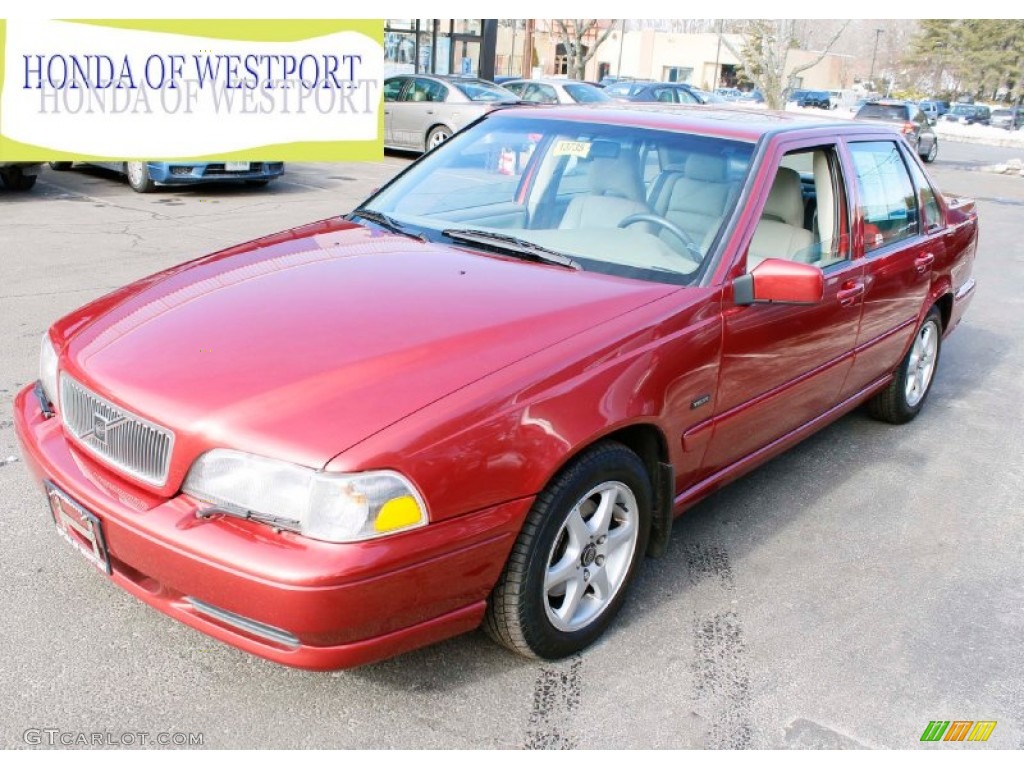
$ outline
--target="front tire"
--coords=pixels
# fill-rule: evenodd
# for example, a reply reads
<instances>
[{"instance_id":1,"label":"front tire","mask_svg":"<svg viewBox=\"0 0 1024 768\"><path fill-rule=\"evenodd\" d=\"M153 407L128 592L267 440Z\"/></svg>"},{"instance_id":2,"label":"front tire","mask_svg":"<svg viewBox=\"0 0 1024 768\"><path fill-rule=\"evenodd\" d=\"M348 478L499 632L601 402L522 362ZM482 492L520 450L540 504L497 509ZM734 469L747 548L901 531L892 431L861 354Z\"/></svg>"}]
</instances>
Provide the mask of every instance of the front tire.
<instances>
[{"instance_id":1,"label":"front tire","mask_svg":"<svg viewBox=\"0 0 1024 768\"><path fill-rule=\"evenodd\" d=\"M513 651L534 658L557 659L576 653L594 642L612 622L625 599L627 588L645 551L649 535L653 493L650 479L642 461L633 451L618 443L605 441L575 459L537 498L490 598L483 627L493 639Z\"/></svg>"},{"instance_id":2,"label":"front tire","mask_svg":"<svg viewBox=\"0 0 1024 768\"><path fill-rule=\"evenodd\" d=\"M938 366L941 346L942 322L938 308L933 306L916 333L910 348L900 365L892 382L868 403L869 412L876 418L894 424L903 424L915 418L922 408L929 392Z\"/></svg>"},{"instance_id":3,"label":"front tire","mask_svg":"<svg viewBox=\"0 0 1024 768\"><path fill-rule=\"evenodd\" d=\"M149 174L148 167L145 162L134 161L125 163L125 172L129 185L135 192L142 193L147 193L152 192L155 188L155 184Z\"/></svg>"}]
</instances>

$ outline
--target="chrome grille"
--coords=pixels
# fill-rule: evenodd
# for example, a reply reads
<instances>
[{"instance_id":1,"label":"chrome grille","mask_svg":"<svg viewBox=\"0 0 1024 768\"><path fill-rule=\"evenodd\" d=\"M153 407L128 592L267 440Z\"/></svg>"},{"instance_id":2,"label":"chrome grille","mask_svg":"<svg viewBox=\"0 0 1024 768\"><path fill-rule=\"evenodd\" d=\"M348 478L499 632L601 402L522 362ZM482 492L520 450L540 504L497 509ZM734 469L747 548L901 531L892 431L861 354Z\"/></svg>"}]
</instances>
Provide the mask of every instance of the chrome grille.
<instances>
[{"instance_id":1,"label":"chrome grille","mask_svg":"<svg viewBox=\"0 0 1024 768\"><path fill-rule=\"evenodd\" d=\"M61 416L68 431L82 447L130 475L152 485L161 486L166 482L173 445L173 433L138 416L112 403L90 391L69 376L62 374L60 388Z\"/></svg>"}]
</instances>

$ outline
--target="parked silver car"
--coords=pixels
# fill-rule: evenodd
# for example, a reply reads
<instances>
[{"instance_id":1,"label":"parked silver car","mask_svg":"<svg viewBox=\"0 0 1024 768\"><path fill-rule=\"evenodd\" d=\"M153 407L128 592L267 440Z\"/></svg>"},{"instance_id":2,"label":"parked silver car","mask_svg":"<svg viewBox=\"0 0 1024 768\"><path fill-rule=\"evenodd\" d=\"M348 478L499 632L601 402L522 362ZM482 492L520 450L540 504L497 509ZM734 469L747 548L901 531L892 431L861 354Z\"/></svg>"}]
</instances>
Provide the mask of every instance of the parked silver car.
<instances>
[{"instance_id":1,"label":"parked silver car","mask_svg":"<svg viewBox=\"0 0 1024 768\"><path fill-rule=\"evenodd\" d=\"M429 150L441 144L453 134L496 106L505 103L516 103L520 100L515 94L486 80L464 77L425 75L402 75L387 78L384 83L385 147L421 151Z\"/></svg>"},{"instance_id":2,"label":"parked silver car","mask_svg":"<svg viewBox=\"0 0 1024 768\"><path fill-rule=\"evenodd\" d=\"M601 89L582 81L562 79L544 79L542 80L515 80L502 83L502 87L512 92L524 101L532 103L553 104L602 103L615 101Z\"/></svg>"}]
</instances>

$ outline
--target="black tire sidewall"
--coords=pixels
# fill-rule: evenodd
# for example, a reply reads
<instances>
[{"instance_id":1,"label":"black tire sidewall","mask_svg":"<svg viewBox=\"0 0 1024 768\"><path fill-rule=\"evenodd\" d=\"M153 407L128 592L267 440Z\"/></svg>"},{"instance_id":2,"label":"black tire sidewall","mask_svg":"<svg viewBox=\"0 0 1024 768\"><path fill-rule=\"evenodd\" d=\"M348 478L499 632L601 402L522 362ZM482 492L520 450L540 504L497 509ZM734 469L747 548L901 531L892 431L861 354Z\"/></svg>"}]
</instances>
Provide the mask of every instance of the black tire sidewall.
<instances>
[{"instance_id":1,"label":"black tire sidewall","mask_svg":"<svg viewBox=\"0 0 1024 768\"><path fill-rule=\"evenodd\" d=\"M527 566L523 600L521 607L524 629L530 636L527 641L537 655L546 658L561 658L576 652L590 644L605 631L620 610L646 547L649 535L653 491L649 477L640 459L627 448L621 446L609 451L600 453L576 465L551 487L551 493L542 495L531 513L542 516L542 521L533 540ZM626 577L611 603L595 621L578 631L567 633L554 628L546 614L543 582L552 546L569 513L585 494L602 483L611 481L622 482L630 488L636 498L639 514L639 528L634 550Z\"/></svg>"}]
</instances>

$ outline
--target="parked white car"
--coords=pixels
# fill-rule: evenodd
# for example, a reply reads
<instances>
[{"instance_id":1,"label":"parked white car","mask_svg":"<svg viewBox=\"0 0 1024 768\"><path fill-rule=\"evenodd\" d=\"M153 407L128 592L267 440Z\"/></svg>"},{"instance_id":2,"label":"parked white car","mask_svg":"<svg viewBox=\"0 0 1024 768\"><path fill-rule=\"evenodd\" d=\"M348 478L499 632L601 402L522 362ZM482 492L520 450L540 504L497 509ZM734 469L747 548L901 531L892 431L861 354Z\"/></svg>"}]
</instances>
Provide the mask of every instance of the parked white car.
<instances>
[{"instance_id":1,"label":"parked white car","mask_svg":"<svg viewBox=\"0 0 1024 768\"><path fill-rule=\"evenodd\" d=\"M502 87L513 92L524 102L551 104L568 104L610 102L614 100L600 88L585 82L561 79L544 79L542 80L518 80L502 82Z\"/></svg>"}]
</instances>

